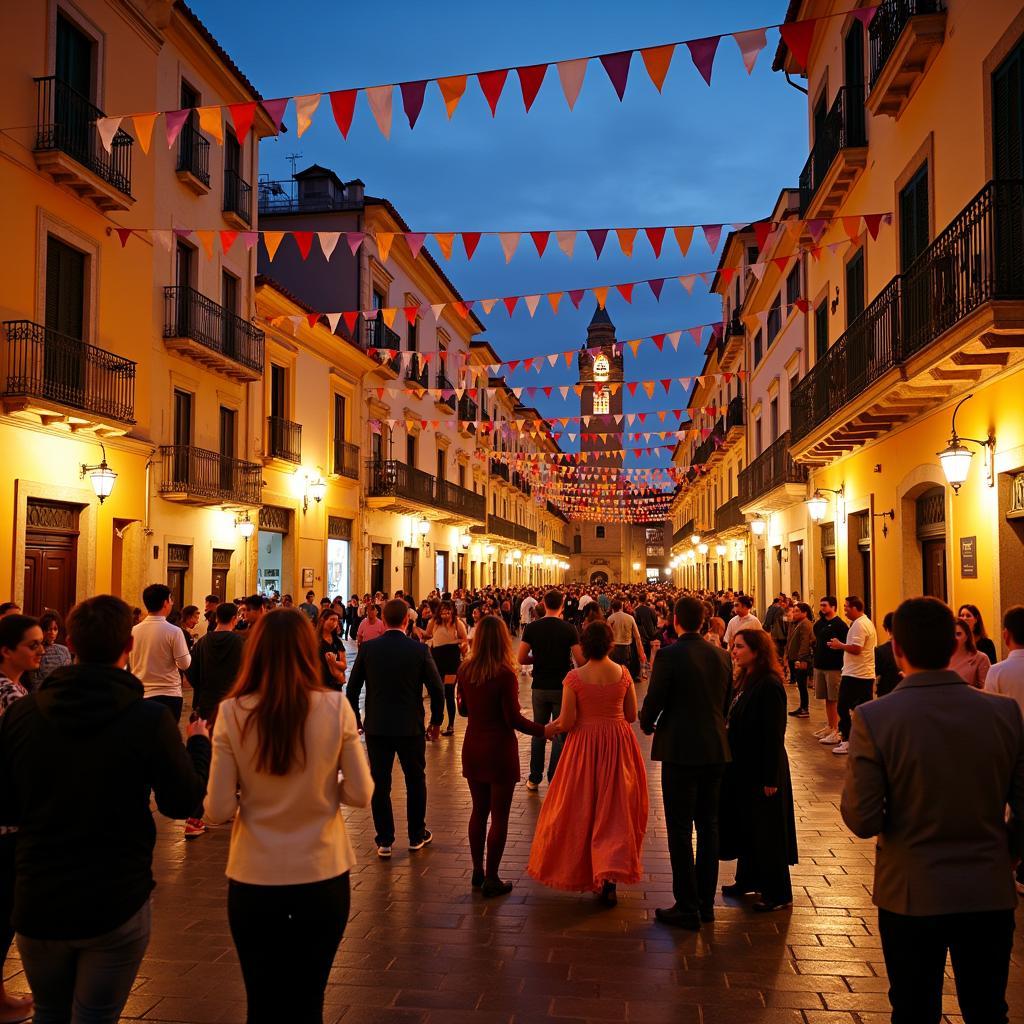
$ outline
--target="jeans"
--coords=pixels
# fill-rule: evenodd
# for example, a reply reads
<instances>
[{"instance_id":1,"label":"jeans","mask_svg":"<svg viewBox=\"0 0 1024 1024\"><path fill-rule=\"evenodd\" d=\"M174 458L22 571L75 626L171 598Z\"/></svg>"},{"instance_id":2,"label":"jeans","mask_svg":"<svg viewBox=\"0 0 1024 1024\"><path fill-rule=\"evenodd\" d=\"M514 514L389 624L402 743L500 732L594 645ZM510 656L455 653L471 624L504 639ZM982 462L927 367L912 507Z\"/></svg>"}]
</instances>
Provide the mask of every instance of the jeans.
<instances>
[{"instance_id":1,"label":"jeans","mask_svg":"<svg viewBox=\"0 0 1024 1024\"><path fill-rule=\"evenodd\" d=\"M86 939L64 940L35 939L19 934L17 940L26 976L35 1001L34 1024L116 1024L130 993L149 941L151 925L151 909L148 900L139 911L119 927L105 934Z\"/></svg>"},{"instance_id":2,"label":"jeans","mask_svg":"<svg viewBox=\"0 0 1024 1024\"><path fill-rule=\"evenodd\" d=\"M532 693L532 701L533 721L543 725L557 718L560 713L562 696L562 690L534 689ZM544 736L533 736L531 740L531 748L529 780L538 785L544 777L544 762L546 742ZM565 739L565 734L561 734L551 739L551 751L548 765L547 778L549 783L554 775Z\"/></svg>"},{"instance_id":3,"label":"jeans","mask_svg":"<svg viewBox=\"0 0 1024 1024\"><path fill-rule=\"evenodd\" d=\"M686 914L711 911L717 887L719 864L719 798L725 765L687 766L662 761L661 780L676 907ZM694 859L692 838L695 825L697 834L696 863Z\"/></svg>"},{"instance_id":4,"label":"jeans","mask_svg":"<svg viewBox=\"0 0 1024 1024\"><path fill-rule=\"evenodd\" d=\"M183 697L179 696L161 695L145 698L153 702L162 704L170 710L176 724L180 722L183 706Z\"/></svg>"},{"instance_id":5,"label":"jeans","mask_svg":"<svg viewBox=\"0 0 1024 1024\"><path fill-rule=\"evenodd\" d=\"M809 697L807 684L809 672L808 668L797 668L795 661L789 659L790 677L797 687L799 696L799 708L802 710L808 710L809 704Z\"/></svg>"},{"instance_id":6,"label":"jeans","mask_svg":"<svg viewBox=\"0 0 1024 1024\"><path fill-rule=\"evenodd\" d=\"M1013 910L1007 910L913 917L879 909L879 930L889 982L889 995L893 1024L938 1024L942 1015L942 990L947 951L951 960L960 1010L966 1024L1007 1024L1008 1009L1005 997L1015 922Z\"/></svg>"},{"instance_id":7,"label":"jeans","mask_svg":"<svg viewBox=\"0 0 1024 1024\"><path fill-rule=\"evenodd\" d=\"M844 742L849 740L852 725L851 714L852 710L861 704L871 700L874 683L874 678L860 678L848 676L841 676L838 705L839 723L839 730Z\"/></svg>"},{"instance_id":8,"label":"jeans","mask_svg":"<svg viewBox=\"0 0 1024 1024\"><path fill-rule=\"evenodd\" d=\"M348 873L314 883L273 886L253 885L228 881L228 921L238 955L247 997L247 1024L279 1024L285 1020L294 1024L322 1024L325 986L350 913L350 881Z\"/></svg>"},{"instance_id":9,"label":"jeans","mask_svg":"<svg viewBox=\"0 0 1024 1024\"><path fill-rule=\"evenodd\" d=\"M395 826L391 798L392 774L396 754L406 780L408 834L410 843L419 842L425 831L425 818L427 797L425 775L425 736L383 736L366 734L365 740L374 790L371 800L371 810L376 832L376 846L392 846L395 838Z\"/></svg>"}]
</instances>

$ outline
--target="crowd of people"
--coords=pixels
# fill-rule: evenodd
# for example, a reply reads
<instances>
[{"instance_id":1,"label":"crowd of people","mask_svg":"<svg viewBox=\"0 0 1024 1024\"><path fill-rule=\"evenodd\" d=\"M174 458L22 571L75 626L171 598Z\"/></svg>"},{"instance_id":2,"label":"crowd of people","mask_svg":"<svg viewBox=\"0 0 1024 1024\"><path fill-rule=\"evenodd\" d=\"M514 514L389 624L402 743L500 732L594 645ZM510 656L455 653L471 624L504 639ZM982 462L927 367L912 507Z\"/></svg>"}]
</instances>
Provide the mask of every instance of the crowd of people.
<instances>
[{"instance_id":1,"label":"crowd of people","mask_svg":"<svg viewBox=\"0 0 1024 1024\"><path fill-rule=\"evenodd\" d=\"M649 810L647 769L634 726L653 738L672 870L673 905L654 909L659 923L694 932L715 919L716 897L771 915L794 902L790 869L799 855L786 735L789 721L811 719L811 693L822 709L817 738L834 754L849 758L841 814L856 836L879 837L874 893L895 1021L939 1021L943 964L950 953L965 1021L1002 1022L1016 902L1014 870L1024 845L1024 607L1008 608L1003 619L1001 662L975 605L952 609L932 598L910 598L884 617L882 645L861 598L824 596L815 610L798 595L778 595L759 615L744 592L683 592L666 585L458 590L416 600L404 593L327 598L254 597L175 609L170 588L152 583L142 594L143 615L114 596L97 596L77 604L64 624L55 612L31 619L14 604L0 605L0 961L15 936L34 1000L0 991L0 1021L117 1021L149 942L154 828L151 801L193 841L217 824L233 823L227 862L228 920L245 983L249 1021L320 1021L327 979L348 919L354 852L340 807L370 807L377 858L392 858L397 838L391 787L396 757L405 779L405 826L410 857L428 847L427 743L442 743L465 720L461 763L473 806L468 829L470 886L488 900L514 888L500 873L511 809L522 773L516 732L530 736L527 800L545 787L526 873L551 889L594 893L605 908L617 905L618 887L641 881ZM720 861L736 861L735 880L718 889ZM530 684L532 718L520 710L520 685Z\"/></svg>"}]
</instances>

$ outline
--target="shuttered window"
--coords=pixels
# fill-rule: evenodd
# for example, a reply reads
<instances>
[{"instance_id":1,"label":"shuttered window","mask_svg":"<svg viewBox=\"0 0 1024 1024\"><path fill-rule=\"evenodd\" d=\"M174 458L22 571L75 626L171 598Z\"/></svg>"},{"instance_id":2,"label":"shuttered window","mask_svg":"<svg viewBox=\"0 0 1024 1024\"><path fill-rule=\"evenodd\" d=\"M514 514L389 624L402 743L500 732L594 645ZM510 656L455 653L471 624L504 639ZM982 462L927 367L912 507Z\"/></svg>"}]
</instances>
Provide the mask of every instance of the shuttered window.
<instances>
[{"instance_id":1,"label":"shuttered window","mask_svg":"<svg viewBox=\"0 0 1024 1024\"><path fill-rule=\"evenodd\" d=\"M845 269L847 327L864 311L866 302L864 255L863 249L859 249L848 262Z\"/></svg>"},{"instance_id":2,"label":"shuttered window","mask_svg":"<svg viewBox=\"0 0 1024 1024\"><path fill-rule=\"evenodd\" d=\"M828 333L828 301L826 297L816 308L814 314L814 334L816 359L821 359L827 352L829 346Z\"/></svg>"},{"instance_id":3,"label":"shuttered window","mask_svg":"<svg viewBox=\"0 0 1024 1024\"><path fill-rule=\"evenodd\" d=\"M45 326L49 329L79 339L83 339L86 260L85 254L52 236L48 236L46 262Z\"/></svg>"},{"instance_id":4,"label":"shuttered window","mask_svg":"<svg viewBox=\"0 0 1024 1024\"><path fill-rule=\"evenodd\" d=\"M928 165L926 161L900 193L899 207L900 225L901 270L905 271L921 254L929 245L929 212Z\"/></svg>"},{"instance_id":5,"label":"shuttered window","mask_svg":"<svg viewBox=\"0 0 1024 1024\"><path fill-rule=\"evenodd\" d=\"M993 159L995 178L1000 179L1024 179L1024 39L993 74Z\"/></svg>"}]
</instances>

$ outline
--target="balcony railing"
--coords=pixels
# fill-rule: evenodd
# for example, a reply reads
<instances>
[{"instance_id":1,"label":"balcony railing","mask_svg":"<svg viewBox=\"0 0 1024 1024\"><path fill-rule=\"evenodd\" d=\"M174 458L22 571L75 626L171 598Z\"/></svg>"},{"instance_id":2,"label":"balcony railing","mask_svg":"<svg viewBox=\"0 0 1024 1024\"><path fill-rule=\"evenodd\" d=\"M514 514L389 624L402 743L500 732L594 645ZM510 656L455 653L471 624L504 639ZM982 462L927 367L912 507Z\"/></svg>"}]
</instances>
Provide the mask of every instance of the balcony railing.
<instances>
[{"instance_id":1,"label":"balcony railing","mask_svg":"<svg viewBox=\"0 0 1024 1024\"><path fill-rule=\"evenodd\" d=\"M65 153L109 185L127 196L131 197L131 162L133 138L121 128L114 135L109 153L104 149L96 127L96 120L105 116L103 112L65 82L54 76L34 79L37 89L37 133L35 147L37 151L58 150Z\"/></svg>"},{"instance_id":2,"label":"balcony railing","mask_svg":"<svg viewBox=\"0 0 1024 1024\"><path fill-rule=\"evenodd\" d=\"M251 225L251 186L235 171L229 168L224 170L224 183L223 212L235 215L247 225Z\"/></svg>"},{"instance_id":3,"label":"balcony railing","mask_svg":"<svg viewBox=\"0 0 1024 1024\"><path fill-rule=\"evenodd\" d=\"M417 383L422 387L428 387L429 381L429 366L422 360L422 356L417 351L411 354L407 371L407 380Z\"/></svg>"},{"instance_id":4,"label":"balcony railing","mask_svg":"<svg viewBox=\"0 0 1024 1024\"><path fill-rule=\"evenodd\" d=\"M476 421L478 418L478 408L476 402L468 397L468 395L463 395L458 404L458 416L460 420L467 421Z\"/></svg>"},{"instance_id":5,"label":"balcony railing","mask_svg":"<svg viewBox=\"0 0 1024 1024\"><path fill-rule=\"evenodd\" d=\"M165 445L160 448L162 467L160 493L201 502L256 505L260 504L262 484L262 470L260 466L215 452L184 445Z\"/></svg>"},{"instance_id":6,"label":"balcony railing","mask_svg":"<svg viewBox=\"0 0 1024 1024\"><path fill-rule=\"evenodd\" d=\"M182 286L166 286L164 338L190 338L202 346L261 374L264 364L265 334L245 320L190 287Z\"/></svg>"},{"instance_id":7,"label":"balcony railing","mask_svg":"<svg viewBox=\"0 0 1024 1024\"><path fill-rule=\"evenodd\" d=\"M532 546L536 546L536 531L494 515L488 515L487 520L487 532L514 542Z\"/></svg>"},{"instance_id":8,"label":"balcony railing","mask_svg":"<svg viewBox=\"0 0 1024 1024\"><path fill-rule=\"evenodd\" d=\"M210 142L202 134L193 121L194 114L183 123L179 136L179 146L176 170L190 174L208 188L210 181L209 159L210 155Z\"/></svg>"},{"instance_id":9,"label":"balcony railing","mask_svg":"<svg viewBox=\"0 0 1024 1024\"><path fill-rule=\"evenodd\" d=\"M436 505L440 508L462 517L484 521L486 513L486 500L484 494L478 494L464 487L445 480L438 480L436 484Z\"/></svg>"},{"instance_id":10,"label":"balcony railing","mask_svg":"<svg viewBox=\"0 0 1024 1024\"><path fill-rule=\"evenodd\" d=\"M532 486L525 475L517 471L513 471L511 474L510 482L527 496L532 495Z\"/></svg>"},{"instance_id":11,"label":"balcony railing","mask_svg":"<svg viewBox=\"0 0 1024 1024\"><path fill-rule=\"evenodd\" d=\"M568 557L571 553L570 547L564 543L556 540L552 540L552 553L566 557Z\"/></svg>"},{"instance_id":12,"label":"balcony railing","mask_svg":"<svg viewBox=\"0 0 1024 1024\"><path fill-rule=\"evenodd\" d=\"M745 517L740 510L741 498L737 496L730 499L715 510L714 527L716 533L721 533L727 530L745 527L746 523Z\"/></svg>"},{"instance_id":13,"label":"balcony railing","mask_svg":"<svg viewBox=\"0 0 1024 1024\"><path fill-rule=\"evenodd\" d=\"M3 396L44 400L128 424L134 423L134 390L136 366L134 362L26 320L4 321Z\"/></svg>"},{"instance_id":14,"label":"balcony railing","mask_svg":"<svg viewBox=\"0 0 1024 1024\"><path fill-rule=\"evenodd\" d=\"M440 390L454 390L455 385L449 380L441 368L439 366L436 379L436 388ZM454 394L450 395L446 397L439 394L436 398L437 403L445 406L454 411L456 408L456 399Z\"/></svg>"},{"instance_id":15,"label":"balcony railing","mask_svg":"<svg viewBox=\"0 0 1024 1024\"><path fill-rule=\"evenodd\" d=\"M368 497L404 498L467 518L483 521L485 516L485 497L449 481L438 481L433 475L395 460L368 460L367 465L368 485Z\"/></svg>"},{"instance_id":16,"label":"balcony railing","mask_svg":"<svg viewBox=\"0 0 1024 1024\"><path fill-rule=\"evenodd\" d=\"M927 347L930 343L988 301L1024 299L1024 183L1020 180L989 182L904 273L895 277L793 390L791 402L792 437L797 441L835 414L885 372Z\"/></svg>"},{"instance_id":17,"label":"balcony railing","mask_svg":"<svg viewBox=\"0 0 1024 1024\"><path fill-rule=\"evenodd\" d=\"M401 339L399 335L385 324L379 313L375 319L364 321L364 344L367 349L372 348L379 350L374 357L382 364L397 374L400 369L400 358L397 354L401 349ZM395 350L396 356L388 357L381 350Z\"/></svg>"},{"instance_id":18,"label":"balcony railing","mask_svg":"<svg viewBox=\"0 0 1024 1024\"><path fill-rule=\"evenodd\" d=\"M748 503L778 486L789 483L796 484L805 484L808 478L808 466L794 462L789 451L791 437L790 432L786 431L739 473L739 496L741 503Z\"/></svg>"},{"instance_id":19,"label":"balcony railing","mask_svg":"<svg viewBox=\"0 0 1024 1024\"><path fill-rule=\"evenodd\" d=\"M693 457L693 465L698 466L706 464L709 460L712 454L717 450L719 437L716 423L716 428L711 431L705 440L695 449Z\"/></svg>"},{"instance_id":20,"label":"balcony railing","mask_svg":"<svg viewBox=\"0 0 1024 1024\"><path fill-rule=\"evenodd\" d=\"M301 441L302 425L277 416L267 416L267 456L294 463L301 463Z\"/></svg>"},{"instance_id":21,"label":"balcony railing","mask_svg":"<svg viewBox=\"0 0 1024 1024\"><path fill-rule=\"evenodd\" d=\"M330 212L362 209L363 199L343 197L331 192L312 192L308 188L300 192L299 183L293 179L287 180L262 180L258 182L258 203L260 215L278 215L313 212Z\"/></svg>"},{"instance_id":22,"label":"balcony railing","mask_svg":"<svg viewBox=\"0 0 1024 1024\"><path fill-rule=\"evenodd\" d=\"M866 145L866 124L863 86L843 86L839 91L816 136L812 150L799 179L800 209L804 211L814 197L841 150Z\"/></svg>"},{"instance_id":23,"label":"balcony railing","mask_svg":"<svg viewBox=\"0 0 1024 1024\"><path fill-rule=\"evenodd\" d=\"M912 17L919 15L937 14L945 8L942 0L882 0L869 27L870 41L870 65L871 85L874 86L895 48L903 31Z\"/></svg>"},{"instance_id":24,"label":"balcony railing","mask_svg":"<svg viewBox=\"0 0 1024 1024\"><path fill-rule=\"evenodd\" d=\"M500 460L492 458L489 461L489 471L492 475L496 475L508 482L510 477L510 472L508 464Z\"/></svg>"},{"instance_id":25,"label":"balcony railing","mask_svg":"<svg viewBox=\"0 0 1024 1024\"><path fill-rule=\"evenodd\" d=\"M339 439L334 440L334 454L333 469L334 473L353 479L358 479L359 473L359 460L360 450L358 445Z\"/></svg>"},{"instance_id":26,"label":"balcony railing","mask_svg":"<svg viewBox=\"0 0 1024 1024\"><path fill-rule=\"evenodd\" d=\"M745 409L742 394L737 394L729 402L725 419L725 427L726 431L745 425Z\"/></svg>"}]
</instances>

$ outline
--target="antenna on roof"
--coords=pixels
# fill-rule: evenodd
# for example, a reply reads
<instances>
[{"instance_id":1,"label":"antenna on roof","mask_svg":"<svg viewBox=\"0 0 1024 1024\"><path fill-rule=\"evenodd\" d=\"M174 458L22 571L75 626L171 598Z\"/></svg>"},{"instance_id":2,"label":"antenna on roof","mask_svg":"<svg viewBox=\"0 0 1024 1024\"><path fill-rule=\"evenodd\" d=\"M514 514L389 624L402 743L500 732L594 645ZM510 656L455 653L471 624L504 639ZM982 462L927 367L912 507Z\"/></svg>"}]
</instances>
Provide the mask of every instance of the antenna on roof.
<instances>
[{"instance_id":1,"label":"antenna on roof","mask_svg":"<svg viewBox=\"0 0 1024 1024\"><path fill-rule=\"evenodd\" d=\"M286 159L290 163L292 176L294 177L296 172L296 165L298 160L302 159L302 154L300 153L287 154Z\"/></svg>"}]
</instances>

